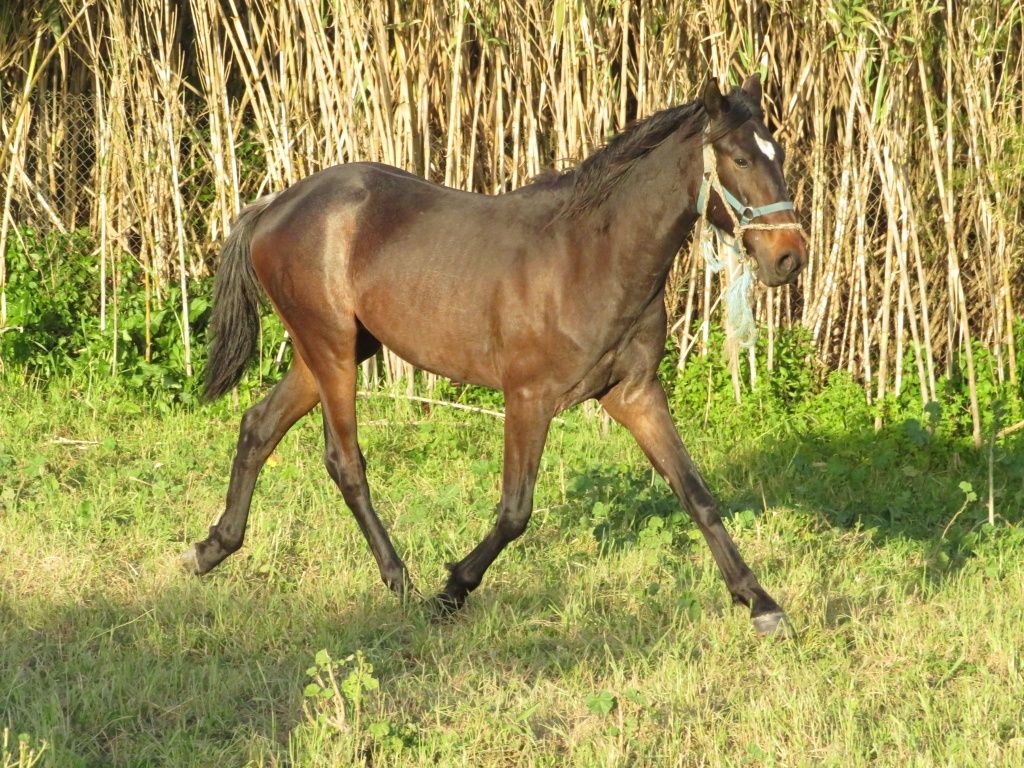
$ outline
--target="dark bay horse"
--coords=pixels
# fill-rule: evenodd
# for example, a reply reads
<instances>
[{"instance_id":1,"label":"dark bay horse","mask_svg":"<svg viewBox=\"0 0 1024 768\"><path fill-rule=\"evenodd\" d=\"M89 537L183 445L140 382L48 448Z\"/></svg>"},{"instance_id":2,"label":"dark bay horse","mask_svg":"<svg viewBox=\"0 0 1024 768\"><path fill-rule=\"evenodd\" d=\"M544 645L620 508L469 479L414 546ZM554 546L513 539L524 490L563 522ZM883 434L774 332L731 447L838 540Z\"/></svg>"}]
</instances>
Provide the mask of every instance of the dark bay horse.
<instances>
[{"instance_id":1,"label":"dark bay horse","mask_svg":"<svg viewBox=\"0 0 1024 768\"><path fill-rule=\"evenodd\" d=\"M321 402L326 441L325 464L366 538L385 584L400 595L412 588L408 573L372 505L356 425L356 366L385 345L417 367L454 379L504 390L506 404L503 485L496 523L474 550L454 565L435 605L445 613L459 608L500 552L528 526L538 468L550 422L562 410L593 397L630 432L700 527L734 600L749 607L756 631L765 634L786 630L785 614L759 583L724 528L715 501L677 434L657 372L666 339L665 281L675 258L702 212L714 226L737 235L755 261L758 279L771 286L793 281L806 261L806 246L789 202L782 171L783 152L763 124L760 82L756 76L724 95L712 78L697 101L662 111L632 126L569 172L539 180L509 194L489 196L448 189L396 168L367 162L331 167L243 210L223 249L215 287L212 347L206 375L206 396L216 398L235 386L256 349L261 295L265 291L292 338L295 353L291 368L266 398L244 413L223 514L204 539L183 555L185 566L204 574L241 546L258 471L288 428Z\"/></svg>"}]
</instances>

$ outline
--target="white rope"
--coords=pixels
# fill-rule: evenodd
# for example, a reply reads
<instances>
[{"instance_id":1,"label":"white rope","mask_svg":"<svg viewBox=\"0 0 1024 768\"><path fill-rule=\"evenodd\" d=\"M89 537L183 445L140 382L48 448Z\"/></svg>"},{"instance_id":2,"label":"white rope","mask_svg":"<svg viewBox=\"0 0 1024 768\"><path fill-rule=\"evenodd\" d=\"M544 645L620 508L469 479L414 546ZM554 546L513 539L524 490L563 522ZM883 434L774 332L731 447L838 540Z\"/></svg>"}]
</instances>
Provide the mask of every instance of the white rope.
<instances>
[{"instance_id":1,"label":"white rope","mask_svg":"<svg viewBox=\"0 0 1024 768\"><path fill-rule=\"evenodd\" d=\"M751 300L754 278L749 259L741 259L736 265L729 265L727 260L722 260L718 254L721 245L719 231L712 226L704 227L701 248L707 267L713 273L721 272L724 285L722 293L727 317L727 332L730 338L744 348L749 348L755 344L757 336L757 328L753 315Z\"/></svg>"},{"instance_id":2,"label":"white rope","mask_svg":"<svg viewBox=\"0 0 1024 768\"><path fill-rule=\"evenodd\" d=\"M757 329L751 304L754 280L751 264L753 257L747 253L743 238L746 230L777 230L788 229L803 230L798 221L779 224L741 223L731 205L727 204L723 186L718 178L717 162L712 145L706 142L703 149L704 168L709 188L718 193L724 207L733 224L733 236L729 236L706 219L706 211L700 211L706 222L702 235L701 249L708 268L714 273L721 272L724 285L723 296L726 306L728 337L744 348L750 348L756 343ZM738 263L732 269L724 269L728 264L719 257L720 248L727 247Z\"/></svg>"}]
</instances>

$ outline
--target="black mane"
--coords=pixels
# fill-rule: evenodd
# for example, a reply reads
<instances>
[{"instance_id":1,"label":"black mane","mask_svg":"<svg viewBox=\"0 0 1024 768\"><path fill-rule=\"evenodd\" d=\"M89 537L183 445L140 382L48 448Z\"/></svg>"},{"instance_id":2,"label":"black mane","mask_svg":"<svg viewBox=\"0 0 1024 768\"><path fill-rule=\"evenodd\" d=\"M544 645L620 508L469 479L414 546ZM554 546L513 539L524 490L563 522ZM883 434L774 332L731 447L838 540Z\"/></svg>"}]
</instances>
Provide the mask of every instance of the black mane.
<instances>
[{"instance_id":1,"label":"black mane","mask_svg":"<svg viewBox=\"0 0 1024 768\"><path fill-rule=\"evenodd\" d=\"M701 133L707 125L708 117L701 98L687 104L665 109L632 124L582 161L579 165L560 174L549 172L538 177L537 183L551 186L572 183L572 193L558 216L570 218L588 211L601 204L638 160L644 157L677 131L684 131L683 139L689 139ZM709 140L713 141L738 127L753 117L761 118L762 110L740 89L735 87L726 98L729 108L712 128Z\"/></svg>"}]
</instances>

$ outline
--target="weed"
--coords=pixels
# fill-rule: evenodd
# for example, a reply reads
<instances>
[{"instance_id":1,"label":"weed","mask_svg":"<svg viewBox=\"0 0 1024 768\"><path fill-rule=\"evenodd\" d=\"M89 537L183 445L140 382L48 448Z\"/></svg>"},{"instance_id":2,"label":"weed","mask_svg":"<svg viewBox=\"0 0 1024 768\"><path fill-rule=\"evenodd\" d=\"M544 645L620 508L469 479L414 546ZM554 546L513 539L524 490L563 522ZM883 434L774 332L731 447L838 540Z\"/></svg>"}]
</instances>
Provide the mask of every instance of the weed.
<instances>
[{"instance_id":1,"label":"weed","mask_svg":"<svg viewBox=\"0 0 1024 768\"><path fill-rule=\"evenodd\" d=\"M2 740L0 740L0 768L33 768L38 765L44 754L47 746L45 741L37 748L32 746L32 737L28 734L18 734L16 738L17 745L15 746L10 729L5 727L2 732Z\"/></svg>"}]
</instances>

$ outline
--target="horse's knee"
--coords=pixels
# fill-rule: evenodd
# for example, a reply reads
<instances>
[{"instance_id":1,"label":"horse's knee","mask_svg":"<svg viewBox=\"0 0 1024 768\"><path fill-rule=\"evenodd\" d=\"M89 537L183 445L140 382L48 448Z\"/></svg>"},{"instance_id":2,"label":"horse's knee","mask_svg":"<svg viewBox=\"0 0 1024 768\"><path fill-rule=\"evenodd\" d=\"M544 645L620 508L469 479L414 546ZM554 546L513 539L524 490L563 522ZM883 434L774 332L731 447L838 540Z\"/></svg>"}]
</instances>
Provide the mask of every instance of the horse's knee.
<instances>
[{"instance_id":1,"label":"horse's knee","mask_svg":"<svg viewBox=\"0 0 1024 768\"><path fill-rule=\"evenodd\" d=\"M329 443L324 452L323 460L327 471L330 476L339 487L343 486L344 480L344 468L340 453L334 444Z\"/></svg>"},{"instance_id":2,"label":"horse's knee","mask_svg":"<svg viewBox=\"0 0 1024 768\"><path fill-rule=\"evenodd\" d=\"M340 457L337 449L330 440L328 441L323 454L323 462L328 472L333 478L338 471Z\"/></svg>"},{"instance_id":3,"label":"horse's knee","mask_svg":"<svg viewBox=\"0 0 1024 768\"><path fill-rule=\"evenodd\" d=\"M520 537L525 531L528 525L532 511L528 505L519 507L504 507L499 514L497 526L499 532L505 540L510 541Z\"/></svg>"},{"instance_id":4,"label":"horse's knee","mask_svg":"<svg viewBox=\"0 0 1024 768\"><path fill-rule=\"evenodd\" d=\"M332 444L327 447L324 456L324 463L330 476L341 491L344 498L350 505L355 502L365 484L364 464L361 454L356 457L358 461L348 461L337 447Z\"/></svg>"}]
</instances>

